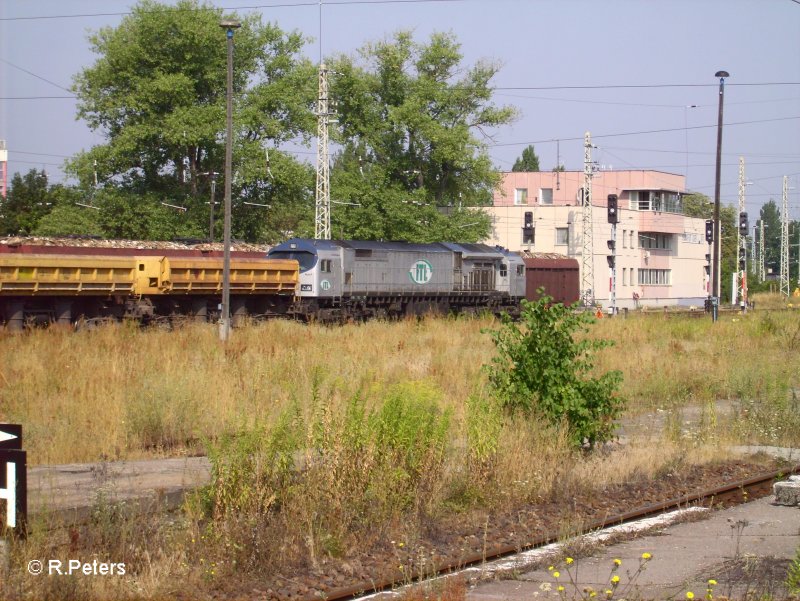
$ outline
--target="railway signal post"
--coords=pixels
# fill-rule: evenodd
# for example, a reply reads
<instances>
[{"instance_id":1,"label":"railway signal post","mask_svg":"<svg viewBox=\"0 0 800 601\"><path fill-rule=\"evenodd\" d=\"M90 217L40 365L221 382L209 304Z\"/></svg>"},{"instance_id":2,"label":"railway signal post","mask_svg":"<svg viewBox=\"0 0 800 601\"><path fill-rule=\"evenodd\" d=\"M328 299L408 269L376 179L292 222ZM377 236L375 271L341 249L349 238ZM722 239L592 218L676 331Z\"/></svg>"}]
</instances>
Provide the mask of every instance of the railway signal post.
<instances>
[{"instance_id":1,"label":"railway signal post","mask_svg":"<svg viewBox=\"0 0 800 601\"><path fill-rule=\"evenodd\" d=\"M0 501L5 501L5 506L0 505L0 518L2 522L0 529L22 536L26 535L27 521L27 474L26 451L22 451L22 426L18 424L0 424Z\"/></svg>"},{"instance_id":2,"label":"railway signal post","mask_svg":"<svg viewBox=\"0 0 800 601\"><path fill-rule=\"evenodd\" d=\"M607 196L607 215L608 221L611 225L611 238L608 242L608 246L611 253L607 258L611 273L610 278L610 312L613 316L617 313L616 300L616 231L618 220L618 197L615 193Z\"/></svg>"}]
</instances>

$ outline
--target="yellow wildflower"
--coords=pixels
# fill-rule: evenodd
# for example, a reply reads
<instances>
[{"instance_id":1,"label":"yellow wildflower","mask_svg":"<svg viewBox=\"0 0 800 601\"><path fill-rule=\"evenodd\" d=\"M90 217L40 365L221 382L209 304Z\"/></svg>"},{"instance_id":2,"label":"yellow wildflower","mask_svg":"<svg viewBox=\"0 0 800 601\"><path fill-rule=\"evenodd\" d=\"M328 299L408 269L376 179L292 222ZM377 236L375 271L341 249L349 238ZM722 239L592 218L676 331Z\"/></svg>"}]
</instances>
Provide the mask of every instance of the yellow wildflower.
<instances>
[{"instance_id":1,"label":"yellow wildflower","mask_svg":"<svg viewBox=\"0 0 800 601\"><path fill-rule=\"evenodd\" d=\"M646 552L641 555L642 559L647 560L651 559L652 557L652 555L648 552Z\"/></svg>"},{"instance_id":2,"label":"yellow wildflower","mask_svg":"<svg viewBox=\"0 0 800 601\"><path fill-rule=\"evenodd\" d=\"M618 575L614 575L611 579L611 582L614 584L618 584L620 580L620 578Z\"/></svg>"},{"instance_id":3,"label":"yellow wildflower","mask_svg":"<svg viewBox=\"0 0 800 601\"><path fill-rule=\"evenodd\" d=\"M554 569L554 565L553 567L552 565L548 567L548 571L553 571Z\"/></svg>"},{"instance_id":4,"label":"yellow wildflower","mask_svg":"<svg viewBox=\"0 0 800 601\"><path fill-rule=\"evenodd\" d=\"M621 559L615 558L613 561L614 565L618 567L619 566L620 566L622 562Z\"/></svg>"},{"instance_id":5,"label":"yellow wildflower","mask_svg":"<svg viewBox=\"0 0 800 601\"><path fill-rule=\"evenodd\" d=\"M562 585L559 585L557 589L559 592L563 592L565 589L566 588Z\"/></svg>"},{"instance_id":6,"label":"yellow wildflower","mask_svg":"<svg viewBox=\"0 0 800 601\"><path fill-rule=\"evenodd\" d=\"M589 594L589 597L592 598L596 597L597 593L595 591L591 591Z\"/></svg>"},{"instance_id":7,"label":"yellow wildflower","mask_svg":"<svg viewBox=\"0 0 800 601\"><path fill-rule=\"evenodd\" d=\"M686 598L690 600L694 598L694 596L693 592L690 591L686 593Z\"/></svg>"},{"instance_id":8,"label":"yellow wildflower","mask_svg":"<svg viewBox=\"0 0 800 601\"><path fill-rule=\"evenodd\" d=\"M573 558L569 557L567 557L566 560L565 560L568 565L573 563L574 562Z\"/></svg>"},{"instance_id":9,"label":"yellow wildflower","mask_svg":"<svg viewBox=\"0 0 800 601\"><path fill-rule=\"evenodd\" d=\"M560 572L556 571L553 572L553 577L557 579L560 577Z\"/></svg>"},{"instance_id":10,"label":"yellow wildflower","mask_svg":"<svg viewBox=\"0 0 800 601\"><path fill-rule=\"evenodd\" d=\"M709 585L713 585L712 586L717 584L717 581L713 579L709 579L708 582Z\"/></svg>"}]
</instances>

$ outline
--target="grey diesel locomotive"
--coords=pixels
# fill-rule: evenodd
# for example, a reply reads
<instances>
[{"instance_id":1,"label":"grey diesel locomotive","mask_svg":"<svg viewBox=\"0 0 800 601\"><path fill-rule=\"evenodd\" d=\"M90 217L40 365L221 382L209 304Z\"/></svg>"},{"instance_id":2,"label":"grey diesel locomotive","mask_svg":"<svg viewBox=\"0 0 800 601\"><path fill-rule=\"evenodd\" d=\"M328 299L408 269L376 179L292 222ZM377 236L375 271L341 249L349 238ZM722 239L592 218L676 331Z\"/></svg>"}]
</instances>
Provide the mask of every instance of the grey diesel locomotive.
<instances>
[{"instance_id":1,"label":"grey diesel locomotive","mask_svg":"<svg viewBox=\"0 0 800 601\"><path fill-rule=\"evenodd\" d=\"M427 244L346 240L333 241L295 238L273 247L267 256L272 259L293 259L299 262L298 299L289 311L296 317L322 321L338 321L344 319L384 318L428 313L469 312L518 313L520 301L525 298L526 288L525 266L521 257L504 249L478 244L433 243Z\"/></svg>"}]
</instances>

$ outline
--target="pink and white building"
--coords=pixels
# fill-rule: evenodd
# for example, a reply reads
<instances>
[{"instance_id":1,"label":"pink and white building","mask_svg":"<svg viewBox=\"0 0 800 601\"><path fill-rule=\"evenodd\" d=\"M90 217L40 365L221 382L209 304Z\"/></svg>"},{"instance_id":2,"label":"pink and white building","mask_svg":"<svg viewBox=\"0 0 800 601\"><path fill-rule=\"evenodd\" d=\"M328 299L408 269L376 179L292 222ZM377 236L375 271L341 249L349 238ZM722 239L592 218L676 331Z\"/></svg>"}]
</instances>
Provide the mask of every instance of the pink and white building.
<instances>
[{"instance_id":1,"label":"pink and white building","mask_svg":"<svg viewBox=\"0 0 800 601\"><path fill-rule=\"evenodd\" d=\"M681 197L686 192L685 176L650 170L637 171L601 171L594 174L592 180L592 260L594 301L606 307L610 304L610 268L607 260L611 230L607 215L607 199L610 194L618 195L619 218L616 236L616 307L686 305L702 307L707 294L706 255L709 251L704 236L705 220L683 216ZM495 193L493 206L486 209L492 219L492 234L487 243L500 245L515 251L524 250L561 254L577 259L583 270L583 222L580 192L584 181L584 172L505 172L500 189ZM525 228L526 214L534 228Z\"/></svg>"}]
</instances>

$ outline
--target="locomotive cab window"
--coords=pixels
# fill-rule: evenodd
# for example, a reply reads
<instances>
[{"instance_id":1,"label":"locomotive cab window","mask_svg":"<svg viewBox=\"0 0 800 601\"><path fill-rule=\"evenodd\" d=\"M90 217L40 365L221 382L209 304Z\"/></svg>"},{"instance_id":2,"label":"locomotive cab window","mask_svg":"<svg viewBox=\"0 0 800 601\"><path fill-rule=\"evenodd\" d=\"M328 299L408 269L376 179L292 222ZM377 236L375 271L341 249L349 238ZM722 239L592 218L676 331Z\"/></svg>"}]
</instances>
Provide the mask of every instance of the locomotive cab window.
<instances>
[{"instance_id":1,"label":"locomotive cab window","mask_svg":"<svg viewBox=\"0 0 800 601\"><path fill-rule=\"evenodd\" d=\"M315 266L317 259L316 255L312 253L303 251L277 251L269 254L269 258L276 259L284 259L297 260L299 264L299 270L301 273L307 271Z\"/></svg>"},{"instance_id":2,"label":"locomotive cab window","mask_svg":"<svg viewBox=\"0 0 800 601\"><path fill-rule=\"evenodd\" d=\"M524 276L525 274L525 266L523 265L517 265L516 268L516 275L519 276Z\"/></svg>"},{"instance_id":3,"label":"locomotive cab window","mask_svg":"<svg viewBox=\"0 0 800 601\"><path fill-rule=\"evenodd\" d=\"M320 271L323 272L327 273L331 273L332 269L332 260L330 259L324 259L320 261Z\"/></svg>"},{"instance_id":4,"label":"locomotive cab window","mask_svg":"<svg viewBox=\"0 0 800 601\"><path fill-rule=\"evenodd\" d=\"M507 266L504 262L500 267L499 272L499 276L505 279L508 275L508 268Z\"/></svg>"}]
</instances>

